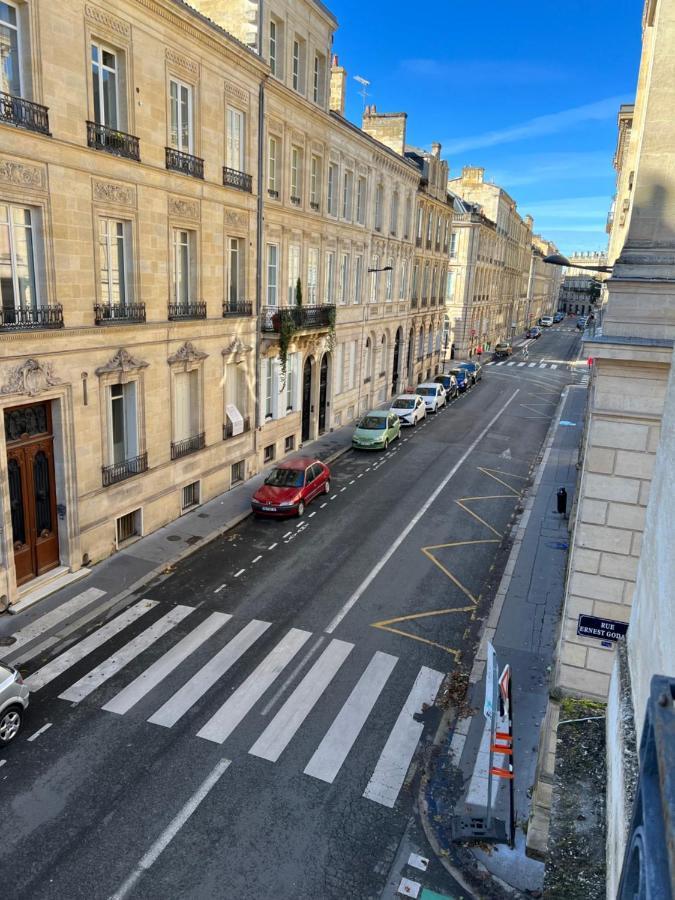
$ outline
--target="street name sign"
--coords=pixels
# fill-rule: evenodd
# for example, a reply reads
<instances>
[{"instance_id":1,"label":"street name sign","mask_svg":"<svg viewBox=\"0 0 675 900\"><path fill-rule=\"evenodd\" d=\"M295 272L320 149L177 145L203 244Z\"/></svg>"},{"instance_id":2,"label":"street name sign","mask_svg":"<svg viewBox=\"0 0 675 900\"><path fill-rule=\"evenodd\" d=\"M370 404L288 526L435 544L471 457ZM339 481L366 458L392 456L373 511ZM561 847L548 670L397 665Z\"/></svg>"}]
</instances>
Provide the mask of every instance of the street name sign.
<instances>
[{"instance_id":1,"label":"street name sign","mask_svg":"<svg viewBox=\"0 0 675 900\"><path fill-rule=\"evenodd\" d=\"M595 638L602 640L616 641L625 636L628 629L628 623L614 620L609 620L596 617L590 615L580 614L578 618L577 634L581 636Z\"/></svg>"}]
</instances>

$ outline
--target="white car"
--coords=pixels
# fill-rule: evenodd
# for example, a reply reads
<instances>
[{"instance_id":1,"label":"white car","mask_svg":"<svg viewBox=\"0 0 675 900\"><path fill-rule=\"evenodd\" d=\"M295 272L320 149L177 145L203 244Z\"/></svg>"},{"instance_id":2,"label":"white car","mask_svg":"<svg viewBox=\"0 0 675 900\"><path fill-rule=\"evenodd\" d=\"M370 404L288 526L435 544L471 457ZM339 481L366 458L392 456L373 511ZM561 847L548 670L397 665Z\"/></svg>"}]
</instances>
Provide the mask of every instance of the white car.
<instances>
[{"instance_id":1,"label":"white car","mask_svg":"<svg viewBox=\"0 0 675 900\"><path fill-rule=\"evenodd\" d=\"M542 316L540 319L541 326L546 327L550 327L554 324L552 316Z\"/></svg>"},{"instance_id":2,"label":"white car","mask_svg":"<svg viewBox=\"0 0 675 900\"><path fill-rule=\"evenodd\" d=\"M407 425L416 426L418 422L426 418L426 406L423 398L417 394L404 394L397 397L393 402L390 411L398 415L401 425Z\"/></svg>"},{"instance_id":3,"label":"white car","mask_svg":"<svg viewBox=\"0 0 675 900\"><path fill-rule=\"evenodd\" d=\"M29 703L29 689L18 671L8 663L0 662L0 747L4 747L14 739L20 730L23 720L25 711Z\"/></svg>"},{"instance_id":4,"label":"white car","mask_svg":"<svg viewBox=\"0 0 675 900\"><path fill-rule=\"evenodd\" d=\"M428 412L437 413L440 408L446 406L447 402L445 389L441 383L420 383L416 388L416 393L421 395Z\"/></svg>"}]
</instances>

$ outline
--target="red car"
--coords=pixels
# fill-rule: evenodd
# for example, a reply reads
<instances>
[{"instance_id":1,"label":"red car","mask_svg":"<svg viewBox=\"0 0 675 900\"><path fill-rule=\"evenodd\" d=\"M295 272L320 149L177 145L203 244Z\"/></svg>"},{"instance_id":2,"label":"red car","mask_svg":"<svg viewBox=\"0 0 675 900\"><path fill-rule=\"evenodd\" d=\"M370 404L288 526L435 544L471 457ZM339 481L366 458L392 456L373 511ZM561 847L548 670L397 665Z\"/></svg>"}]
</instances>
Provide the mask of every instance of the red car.
<instances>
[{"instance_id":1,"label":"red car","mask_svg":"<svg viewBox=\"0 0 675 900\"><path fill-rule=\"evenodd\" d=\"M318 460L306 456L287 461L269 472L263 484L254 494L251 501L252 510L256 515L269 516L302 516L307 504L318 495L330 493L330 469Z\"/></svg>"}]
</instances>

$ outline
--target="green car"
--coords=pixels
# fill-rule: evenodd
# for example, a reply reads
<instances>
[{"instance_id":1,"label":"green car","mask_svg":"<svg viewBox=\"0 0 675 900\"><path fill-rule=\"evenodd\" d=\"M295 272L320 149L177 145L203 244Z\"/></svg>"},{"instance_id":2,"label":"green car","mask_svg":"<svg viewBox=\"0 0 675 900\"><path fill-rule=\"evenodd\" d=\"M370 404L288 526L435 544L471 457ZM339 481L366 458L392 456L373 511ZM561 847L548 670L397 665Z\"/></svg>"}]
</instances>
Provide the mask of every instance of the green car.
<instances>
[{"instance_id":1,"label":"green car","mask_svg":"<svg viewBox=\"0 0 675 900\"><path fill-rule=\"evenodd\" d=\"M387 449L390 443L400 436L400 422L398 416L387 410L371 410L365 414L358 423L352 439L352 447L359 449Z\"/></svg>"}]
</instances>

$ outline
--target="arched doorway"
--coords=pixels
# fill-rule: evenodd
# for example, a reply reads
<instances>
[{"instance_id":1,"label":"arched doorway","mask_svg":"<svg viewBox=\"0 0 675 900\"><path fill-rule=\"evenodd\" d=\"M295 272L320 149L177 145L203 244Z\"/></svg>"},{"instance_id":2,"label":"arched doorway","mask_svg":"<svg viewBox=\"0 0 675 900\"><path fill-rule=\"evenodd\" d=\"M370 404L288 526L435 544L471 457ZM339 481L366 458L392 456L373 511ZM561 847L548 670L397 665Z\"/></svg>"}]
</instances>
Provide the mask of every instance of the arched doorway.
<instances>
[{"instance_id":1,"label":"arched doorway","mask_svg":"<svg viewBox=\"0 0 675 900\"><path fill-rule=\"evenodd\" d=\"M413 381L413 367L414 345L414 328L411 328L409 335L407 356L406 367L408 384L411 385Z\"/></svg>"},{"instance_id":2,"label":"arched doorway","mask_svg":"<svg viewBox=\"0 0 675 900\"><path fill-rule=\"evenodd\" d=\"M312 358L308 356L304 363L303 374L302 399L302 442L308 441L310 437L312 404L311 403L312 385Z\"/></svg>"},{"instance_id":3,"label":"arched doorway","mask_svg":"<svg viewBox=\"0 0 675 900\"><path fill-rule=\"evenodd\" d=\"M320 366L319 393L318 431L319 436L326 431L326 416L327 398L328 376L328 354L324 354Z\"/></svg>"},{"instance_id":4,"label":"arched doorway","mask_svg":"<svg viewBox=\"0 0 675 900\"><path fill-rule=\"evenodd\" d=\"M392 374L391 391L392 395L396 393L398 387L399 375L399 369L400 347L402 336L402 331L400 326L396 333L394 348Z\"/></svg>"}]
</instances>

